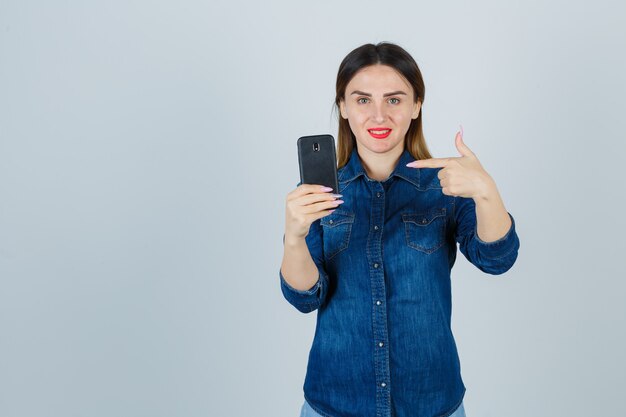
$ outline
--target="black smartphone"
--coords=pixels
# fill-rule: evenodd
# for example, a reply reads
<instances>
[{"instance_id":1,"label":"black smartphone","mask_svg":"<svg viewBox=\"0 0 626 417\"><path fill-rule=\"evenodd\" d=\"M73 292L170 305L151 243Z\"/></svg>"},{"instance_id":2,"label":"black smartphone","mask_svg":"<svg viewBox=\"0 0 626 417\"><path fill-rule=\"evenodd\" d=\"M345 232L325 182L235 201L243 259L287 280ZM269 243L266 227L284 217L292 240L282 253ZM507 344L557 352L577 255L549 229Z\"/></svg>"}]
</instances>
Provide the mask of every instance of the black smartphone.
<instances>
[{"instance_id":1,"label":"black smartphone","mask_svg":"<svg viewBox=\"0 0 626 417\"><path fill-rule=\"evenodd\" d=\"M325 134L323 135L313 135L300 137L297 142L301 184L317 184L326 186L332 188L334 193L338 193L337 164L335 142L332 135Z\"/></svg>"}]
</instances>

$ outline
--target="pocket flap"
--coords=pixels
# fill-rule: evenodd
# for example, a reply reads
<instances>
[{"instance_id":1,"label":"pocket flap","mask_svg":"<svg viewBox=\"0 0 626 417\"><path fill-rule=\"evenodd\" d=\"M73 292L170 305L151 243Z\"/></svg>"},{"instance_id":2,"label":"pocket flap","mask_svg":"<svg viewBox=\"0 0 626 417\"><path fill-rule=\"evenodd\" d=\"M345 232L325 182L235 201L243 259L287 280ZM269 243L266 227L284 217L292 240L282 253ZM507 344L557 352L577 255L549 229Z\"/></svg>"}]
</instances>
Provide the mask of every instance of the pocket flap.
<instances>
[{"instance_id":1,"label":"pocket flap","mask_svg":"<svg viewBox=\"0 0 626 417\"><path fill-rule=\"evenodd\" d=\"M329 215L325 216L320 219L321 225L328 227L335 227L342 224L349 223L353 223L355 215L349 212L336 209L334 212Z\"/></svg>"},{"instance_id":2,"label":"pocket flap","mask_svg":"<svg viewBox=\"0 0 626 417\"><path fill-rule=\"evenodd\" d=\"M405 223L408 222L414 223L420 226L425 226L429 224L438 217L445 216L446 214L446 208L434 208L424 213L403 213L402 218Z\"/></svg>"}]
</instances>

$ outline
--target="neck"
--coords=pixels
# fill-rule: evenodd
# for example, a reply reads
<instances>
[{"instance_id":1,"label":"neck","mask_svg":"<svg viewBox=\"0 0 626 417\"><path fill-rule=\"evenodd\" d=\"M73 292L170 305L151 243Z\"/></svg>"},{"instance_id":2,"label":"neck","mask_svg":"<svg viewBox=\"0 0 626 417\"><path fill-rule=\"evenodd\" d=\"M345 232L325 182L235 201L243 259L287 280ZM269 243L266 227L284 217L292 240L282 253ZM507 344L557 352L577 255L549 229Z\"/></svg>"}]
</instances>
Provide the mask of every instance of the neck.
<instances>
[{"instance_id":1,"label":"neck","mask_svg":"<svg viewBox=\"0 0 626 417\"><path fill-rule=\"evenodd\" d=\"M384 181L389 177L395 168L404 149L399 146L384 153L378 153L372 152L363 147L357 147L357 151L360 157L361 163L369 178L378 181Z\"/></svg>"}]
</instances>

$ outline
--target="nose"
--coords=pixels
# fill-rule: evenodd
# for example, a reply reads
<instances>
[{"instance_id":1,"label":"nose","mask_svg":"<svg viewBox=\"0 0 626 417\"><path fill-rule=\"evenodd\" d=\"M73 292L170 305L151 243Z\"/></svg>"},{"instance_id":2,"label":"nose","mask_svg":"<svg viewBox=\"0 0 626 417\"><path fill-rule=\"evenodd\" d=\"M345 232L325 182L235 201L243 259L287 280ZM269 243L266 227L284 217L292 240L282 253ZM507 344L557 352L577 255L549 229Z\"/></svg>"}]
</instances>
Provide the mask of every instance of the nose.
<instances>
[{"instance_id":1,"label":"nose","mask_svg":"<svg viewBox=\"0 0 626 417\"><path fill-rule=\"evenodd\" d=\"M386 117L385 110L383 107L384 103L378 103L377 105L373 106L373 112L371 116L374 122L381 124L384 122Z\"/></svg>"}]
</instances>

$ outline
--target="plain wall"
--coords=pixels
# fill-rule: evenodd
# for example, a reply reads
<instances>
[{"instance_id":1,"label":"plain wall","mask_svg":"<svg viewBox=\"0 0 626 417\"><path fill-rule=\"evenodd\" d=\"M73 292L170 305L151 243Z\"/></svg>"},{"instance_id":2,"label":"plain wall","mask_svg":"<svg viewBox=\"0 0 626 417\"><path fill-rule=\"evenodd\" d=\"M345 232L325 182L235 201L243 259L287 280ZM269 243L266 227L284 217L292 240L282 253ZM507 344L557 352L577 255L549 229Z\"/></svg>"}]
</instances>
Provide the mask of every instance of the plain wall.
<instances>
[{"instance_id":1,"label":"plain wall","mask_svg":"<svg viewBox=\"0 0 626 417\"><path fill-rule=\"evenodd\" d=\"M302 387L317 313L301 314L282 297L279 280L286 195L299 181L295 140L302 135L337 132L333 105L336 71L345 54L366 42L393 41L408 50L418 62L426 83L423 117L426 140L435 157L458 156L453 137L462 123L466 142L496 182L507 209L515 217L521 245L517 262L504 276L484 275L459 253L453 271L453 325L467 391L464 404L469 417L518 417L616 415L622 407L625 367L624 185L626 62L626 7L619 1L427 2L322 1L318 2L156 1L58 2L0 1L0 416L298 416L303 399Z\"/></svg>"}]
</instances>

